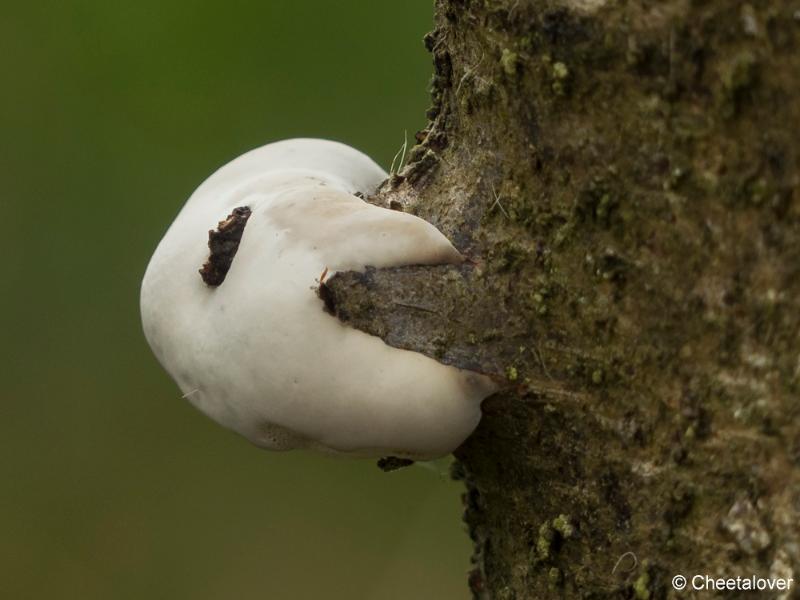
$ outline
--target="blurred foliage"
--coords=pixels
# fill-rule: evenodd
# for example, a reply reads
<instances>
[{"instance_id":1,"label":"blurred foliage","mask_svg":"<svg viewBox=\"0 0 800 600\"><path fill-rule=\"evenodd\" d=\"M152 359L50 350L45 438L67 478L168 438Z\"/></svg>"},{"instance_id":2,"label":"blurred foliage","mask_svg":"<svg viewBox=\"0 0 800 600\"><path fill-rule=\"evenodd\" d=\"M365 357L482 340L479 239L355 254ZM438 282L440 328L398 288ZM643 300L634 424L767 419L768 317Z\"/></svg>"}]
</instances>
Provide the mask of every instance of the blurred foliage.
<instances>
[{"instance_id":1,"label":"blurred foliage","mask_svg":"<svg viewBox=\"0 0 800 600\"><path fill-rule=\"evenodd\" d=\"M404 139L424 124L430 59L420 43L431 22L431 2L228 1L138 2L133 3L67 0L60 2L4 2L0 10L0 170L3 208L0 371L3 376L0 458L0 584L3 598L174 598L464 598L469 549L460 523L459 487L420 467L384 475L369 461L344 461L299 453L277 454L262 452L193 411L154 360L140 332L137 288L149 257L164 230L193 189L217 167L246 150L270 141L299 135L338 139L364 150L386 167Z\"/></svg>"}]
</instances>

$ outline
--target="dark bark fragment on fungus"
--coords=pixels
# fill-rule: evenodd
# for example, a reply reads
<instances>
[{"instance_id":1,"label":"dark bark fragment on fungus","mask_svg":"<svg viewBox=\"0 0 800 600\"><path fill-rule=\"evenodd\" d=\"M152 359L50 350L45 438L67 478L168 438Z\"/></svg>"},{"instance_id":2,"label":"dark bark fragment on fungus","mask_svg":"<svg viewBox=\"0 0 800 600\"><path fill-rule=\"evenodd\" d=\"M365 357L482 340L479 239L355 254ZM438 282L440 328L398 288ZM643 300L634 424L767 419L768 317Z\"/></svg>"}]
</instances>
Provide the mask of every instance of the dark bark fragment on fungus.
<instances>
[{"instance_id":1,"label":"dark bark fragment on fungus","mask_svg":"<svg viewBox=\"0 0 800 600\"><path fill-rule=\"evenodd\" d=\"M238 249L245 226L251 214L250 207L237 207L224 220L219 222L216 230L209 230L209 238L208 245L210 252L209 257L202 267L199 272L205 284L212 287L216 287L222 284L227 275Z\"/></svg>"}]
</instances>

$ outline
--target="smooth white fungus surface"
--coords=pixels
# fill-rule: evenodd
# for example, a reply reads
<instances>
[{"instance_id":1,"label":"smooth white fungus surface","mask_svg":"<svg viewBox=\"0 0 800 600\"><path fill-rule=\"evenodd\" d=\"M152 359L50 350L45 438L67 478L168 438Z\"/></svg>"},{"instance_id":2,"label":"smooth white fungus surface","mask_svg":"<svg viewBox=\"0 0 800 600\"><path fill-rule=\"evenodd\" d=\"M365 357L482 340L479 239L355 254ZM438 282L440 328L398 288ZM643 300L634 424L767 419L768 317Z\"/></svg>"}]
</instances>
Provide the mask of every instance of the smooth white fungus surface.
<instances>
[{"instance_id":1,"label":"smooth white fungus surface","mask_svg":"<svg viewBox=\"0 0 800 600\"><path fill-rule=\"evenodd\" d=\"M437 457L451 452L472 432L481 417L480 402L496 388L486 376L441 364L419 353L392 348L378 338L348 327L325 311L315 291L323 272L416 264L460 263L463 257L434 226L414 216L373 206L353 194L371 193L388 175L368 157L345 145L324 140L298 139L273 143L247 153L219 169L193 193L161 241L148 266L141 288L141 309L145 335L157 357L191 403L212 418L262 447L279 450L306 448L356 456ZM208 234L237 207L248 207L251 212L225 280L216 287L207 286L197 271L209 257Z\"/></svg>"}]
</instances>

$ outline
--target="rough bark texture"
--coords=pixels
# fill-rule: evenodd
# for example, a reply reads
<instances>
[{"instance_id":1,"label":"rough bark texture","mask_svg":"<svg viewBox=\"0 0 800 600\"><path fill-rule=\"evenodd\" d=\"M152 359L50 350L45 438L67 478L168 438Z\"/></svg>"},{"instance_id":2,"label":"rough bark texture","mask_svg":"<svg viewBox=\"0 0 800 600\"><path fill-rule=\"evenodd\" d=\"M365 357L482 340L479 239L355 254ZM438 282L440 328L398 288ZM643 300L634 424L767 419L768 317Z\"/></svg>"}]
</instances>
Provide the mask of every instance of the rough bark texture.
<instances>
[{"instance_id":1,"label":"rough bark texture","mask_svg":"<svg viewBox=\"0 0 800 600\"><path fill-rule=\"evenodd\" d=\"M492 373L510 382L506 391L486 401L481 427L457 453L455 475L466 482L465 517L476 549L469 584L476 598L636 598L693 597L671 590L674 574L800 576L800 126L800 4L794 0L438 0L435 29L425 40L434 57L433 106L408 164L372 201L400 206L437 224L472 261L461 267L413 267L336 275L328 284L338 316L396 346L424 352L444 362Z\"/></svg>"}]
</instances>

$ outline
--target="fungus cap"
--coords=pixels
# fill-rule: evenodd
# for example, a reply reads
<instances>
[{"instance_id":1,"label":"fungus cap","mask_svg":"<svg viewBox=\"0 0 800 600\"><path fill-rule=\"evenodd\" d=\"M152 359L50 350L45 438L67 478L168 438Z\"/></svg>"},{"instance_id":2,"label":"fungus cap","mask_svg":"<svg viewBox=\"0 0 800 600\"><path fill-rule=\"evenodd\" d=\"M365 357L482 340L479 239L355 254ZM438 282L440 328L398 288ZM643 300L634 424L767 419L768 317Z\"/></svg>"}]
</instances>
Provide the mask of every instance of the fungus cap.
<instances>
[{"instance_id":1,"label":"fungus cap","mask_svg":"<svg viewBox=\"0 0 800 600\"><path fill-rule=\"evenodd\" d=\"M274 450L305 448L356 456L398 456L419 459L445 455L457 447L474 429L480 418L480 402L496 388L485 375L446 366L422 354L390 347L379 338L346 326L326 312L315 291L321 273L416 264L460 263L464 258L434 226L414 216L370 205L354 194L372 192L388 175L368 157L344 144L323 140L295 139L270 144L242 155L218 170L193 193L159 244L147 268L141 288L141 308L144 332L157 358L193 405L221 424L241 434L257 445ZM209 258L208 230L226 221L238 207L245 222L230 265L220 285L207 285L197 271Z\"/></svg>"}]
</instances>

